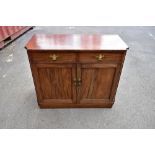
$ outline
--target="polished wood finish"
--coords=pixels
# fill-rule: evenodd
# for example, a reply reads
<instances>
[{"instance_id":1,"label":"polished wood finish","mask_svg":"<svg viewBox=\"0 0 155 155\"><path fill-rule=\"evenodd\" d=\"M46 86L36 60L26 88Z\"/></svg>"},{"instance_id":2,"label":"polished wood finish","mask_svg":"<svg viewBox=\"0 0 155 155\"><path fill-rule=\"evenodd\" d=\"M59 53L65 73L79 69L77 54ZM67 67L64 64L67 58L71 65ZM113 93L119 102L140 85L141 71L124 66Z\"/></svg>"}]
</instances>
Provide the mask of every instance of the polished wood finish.
<instances>
[{"instance_id":1,"label":"polished wood finish","mask_svg":"<svg viewBox=\"0 0 155 155\"><path fill-rule=\"evenodd\" d=\"M118 35L108 35L90 34L83 34L81 35L77 34L71 35L73 34L57 34L53 35L37 34L36 36L35 34L27 44L26 47L29 50L52 50L62 50L60 51L72 50L76 51L85 50L89 52L91 50L112 50L116 51L123 50L127 50L128 48L128 47L122 40Z\"/></svg>"},{"instance_id":2,"label":"polished wood finish","mask_svg":"<svg viewBox=\"0 0 155 155\"><path fill-rule=\"evenodd\" d=\"M99 108L109 108L113 105L120 77L123 64L128 46L116 35L50 35L35 35L31 39L26 46L27 51L31 68L37 96L38 103L41 108L90 108L94 107Z\"/></svg>"},{"instance_id":3,"label":"polished wood finish","mask_svg":"<svg viewBox=\"0 0 155 155\"><path fill-rule=\"evenodd\" d=\"M76 88L73 83L72 79L75 79L76 77L76 70L75 65L71 64L41 64L37 63L39 64L32 65L32 70L34 73L33 78L34 76L34 81L36 81L35 85L37 89L38 100L40 105L41 106L48 103L52 105L62 104L74 104L76 101Z\"/></svg>"},{"instance_id":4,"label":"polished wood finish","mask_svg":"<svg viewBox=\"0 0 155 155\"><path fill-rule=\"evenodd\" d=\"M57 53L50 51L52 52L45 52L47 53L43 52L33 52L30 54L31 56L30 58L33 63L75 63L76 61L76 54L74 53L68 52L70 53L63 53L61 52ZM52 56L55 55L57 56L56 60L57 58L56 62L54 59L53 61L51 56Z\"/></svg>"},{"instance_id":5,"label":"polished wood finish","mask_svg":"<svg viewBox=\"0 0 155 155\"><path fill-rule=\"evenodd\" d=\"M80 99L79 99L81 104L83 103L87 104L88 103L103 103L104 101L105 100L110 101L110 98L113 81L115 73L117 69L117 64L82 64L80 70L81 68L81 79L82 83L80 89Z\"/></svg>"},{"instance_id":6,"label":"polished wood finish","mask_svg":"<svg viewBox=\"0 0 155 155\"><path fill-rule=\"evenodd\" d=\"M115 53L103 52L105 53L97 52L92 52L88 54L89 53L84 52L82 53L80 53L79 56L79 62L82 63L95 63L110 62L108 61L115 62L121 62L122 60L122 54L120 53ZM98 57L101 55L103 58L100 60L98 60Z\"/></svg>"}]
</instances>

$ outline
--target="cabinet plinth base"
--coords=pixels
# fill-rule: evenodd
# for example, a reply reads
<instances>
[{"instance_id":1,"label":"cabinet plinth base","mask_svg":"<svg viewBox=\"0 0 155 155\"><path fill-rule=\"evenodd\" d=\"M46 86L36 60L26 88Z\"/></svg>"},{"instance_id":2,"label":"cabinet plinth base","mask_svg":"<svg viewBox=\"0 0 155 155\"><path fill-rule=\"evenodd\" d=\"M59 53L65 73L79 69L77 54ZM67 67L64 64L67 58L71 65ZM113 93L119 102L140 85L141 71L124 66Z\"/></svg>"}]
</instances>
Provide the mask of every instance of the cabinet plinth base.
<instances>
[{"instance_id":1,"label":"cabinet plinth base","mask_svg":"<svg viewBox=\"0 0 155 155\"><path fill-rule=\"evenodd\" d=\"M54 109L59 108L112 108L113 104L113 103L108 104L110 103L106 104L107 103L104 104L100 105L102 104L96 105L92 105L86 104L88 105L80 104L75 104L67 105L63 104L65 105L60 105L46 104L39 104L39 107L42 109L47 109L52 108L52 109L56 108Z\"/></svg>"}]
</instances>

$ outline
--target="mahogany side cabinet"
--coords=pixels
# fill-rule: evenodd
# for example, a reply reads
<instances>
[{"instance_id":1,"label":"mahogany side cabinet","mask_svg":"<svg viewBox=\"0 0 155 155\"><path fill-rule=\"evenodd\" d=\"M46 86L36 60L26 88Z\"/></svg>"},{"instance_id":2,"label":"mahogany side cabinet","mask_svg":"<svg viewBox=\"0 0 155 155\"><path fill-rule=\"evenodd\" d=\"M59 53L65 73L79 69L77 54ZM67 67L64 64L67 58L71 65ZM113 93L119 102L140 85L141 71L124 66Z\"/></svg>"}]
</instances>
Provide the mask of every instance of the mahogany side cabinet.
<instances>
[{"instance_id":1,"label":"mahogany side cabinet","mask_svg":"<svg viewBox=\"0 0 155 155\"><path fill-rule=\"evenodd\" d=\"M40 108L111 108L115 100L115 96L117 89L125 57L128 47L122 39L117 35L110 35L88 34L55 34L51 35L39 34L35 34L30 40L25 47L27 51L31 69L37 97L38 104Z\"/></svg>"}]
</instances>

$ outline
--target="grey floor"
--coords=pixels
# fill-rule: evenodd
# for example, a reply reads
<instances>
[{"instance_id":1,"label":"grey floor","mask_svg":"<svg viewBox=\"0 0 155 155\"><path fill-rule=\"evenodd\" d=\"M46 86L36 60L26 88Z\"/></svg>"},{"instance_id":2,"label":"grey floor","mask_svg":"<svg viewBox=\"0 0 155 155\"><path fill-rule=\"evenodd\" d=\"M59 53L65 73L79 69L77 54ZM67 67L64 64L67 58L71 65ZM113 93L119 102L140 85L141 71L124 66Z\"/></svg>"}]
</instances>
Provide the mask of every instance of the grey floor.
<instances>
[{"instance_id":1,"label":"grey floor","mask_svg":"<svg viewBox=\"0 0 155 155\"><path fill-rule=\"evenodd\" d=\"M2 50L0 52L0 128L155 128L155 27L36 27ZM37 105L36 97L32 78L26 51L24 46L34 33L86 33L116 34L119 34L124 40L129 45L130 49L127 54L119 85L115 103L112 109L43 109L39 109Z\"/></svg>"}]
</instances>

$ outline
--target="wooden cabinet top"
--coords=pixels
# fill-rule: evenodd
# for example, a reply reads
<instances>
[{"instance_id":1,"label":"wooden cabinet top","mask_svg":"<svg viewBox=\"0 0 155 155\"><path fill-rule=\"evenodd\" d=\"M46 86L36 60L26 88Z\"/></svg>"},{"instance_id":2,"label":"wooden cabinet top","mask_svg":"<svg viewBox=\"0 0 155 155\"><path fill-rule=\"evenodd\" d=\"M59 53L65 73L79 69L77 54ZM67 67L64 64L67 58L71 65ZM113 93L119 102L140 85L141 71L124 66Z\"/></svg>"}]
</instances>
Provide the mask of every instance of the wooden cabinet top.
<instances>
[{"instance_id":1,"label":"wooden cabinet top","mask_svg":"<svg viewBox=\"0 0 155 155\"><path fill-rule=\"evenodd\" d=\"M49 50L71 50L80 51L87 50L85 51L97 50L116 51L125 51L129 48L128 47L124 41L117 35L108 35L90 34L57 34L49 35L41 34L37 34L33 36L32 37L25 47L26 49L31 50L42 50L40 51Z\"/></svg>"}]
</instances>

